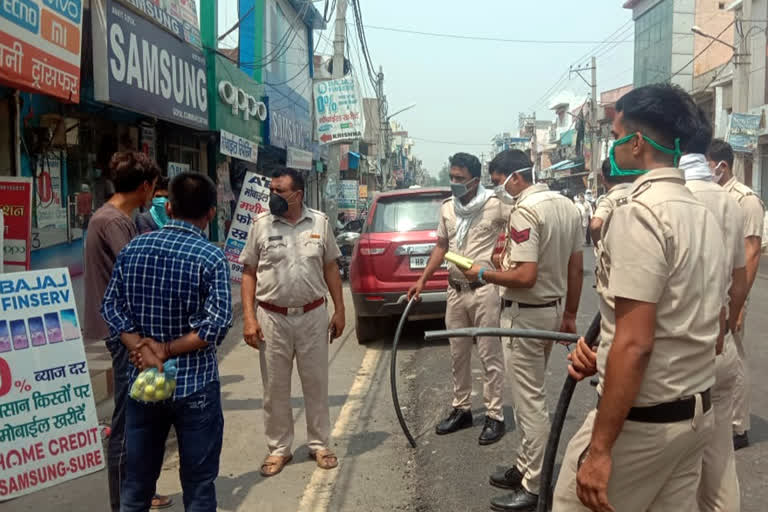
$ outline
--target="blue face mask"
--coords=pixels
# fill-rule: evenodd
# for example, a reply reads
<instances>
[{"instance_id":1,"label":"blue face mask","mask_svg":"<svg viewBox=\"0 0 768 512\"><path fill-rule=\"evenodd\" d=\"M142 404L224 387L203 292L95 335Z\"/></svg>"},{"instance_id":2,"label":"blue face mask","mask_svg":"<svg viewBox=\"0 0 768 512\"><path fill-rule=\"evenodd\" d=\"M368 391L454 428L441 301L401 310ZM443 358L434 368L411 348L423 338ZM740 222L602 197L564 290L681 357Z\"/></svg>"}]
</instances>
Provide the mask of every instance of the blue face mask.
<instances>
[{"instance_id":1,"label":"blue face mask","mask_svg":"<svg viewBox=\"0 0 768 512\"><path fill-rule=\"evenodd\" d=\"M150 214L157 225L160 229L167 223L168 219L165 207L168 199L164 197L155 197L152 201L152 205L150 209Z\"/></svg>"}]
</instances>

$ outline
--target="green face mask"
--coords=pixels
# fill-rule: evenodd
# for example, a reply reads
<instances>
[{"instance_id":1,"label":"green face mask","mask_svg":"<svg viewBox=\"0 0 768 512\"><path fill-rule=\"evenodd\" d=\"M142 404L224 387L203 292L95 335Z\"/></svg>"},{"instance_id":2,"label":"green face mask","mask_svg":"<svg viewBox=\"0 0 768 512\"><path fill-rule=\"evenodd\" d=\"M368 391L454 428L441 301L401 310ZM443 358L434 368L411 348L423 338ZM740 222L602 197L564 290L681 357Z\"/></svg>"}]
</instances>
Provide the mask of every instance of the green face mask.
<instances>
[{"instance_id":1,"label":"green face mask","mask_svg":"<svg viewBox=\"0 0 768 512\"><path fill-rule=\"evenodd\" d=\"M611 166L611 176L620 176L639 175L647 173L647 170L626 170L619 168L615 160L615 147L626 143L632 140L638 133L633 133L615 141L609 152L609 158ZM682 153L680 149L680 142L679 138L675 138L675 149L670 149L662 146L646 136L642 135L643 139L660 152L667 154L674 155L674 166L677 167Z\"/></svg>"}]
</instances>

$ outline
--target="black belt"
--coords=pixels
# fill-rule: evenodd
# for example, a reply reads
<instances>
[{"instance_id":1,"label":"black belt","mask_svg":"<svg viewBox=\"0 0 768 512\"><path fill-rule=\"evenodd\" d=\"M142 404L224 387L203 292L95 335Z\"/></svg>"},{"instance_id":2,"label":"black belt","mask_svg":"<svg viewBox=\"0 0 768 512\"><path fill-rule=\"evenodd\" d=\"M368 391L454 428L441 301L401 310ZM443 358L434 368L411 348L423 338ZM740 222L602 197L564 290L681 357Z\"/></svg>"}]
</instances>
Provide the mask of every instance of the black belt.
<instances>
[{"instance_id":1,"label":"black belt","mask_svg":"<svg viewBox=\"0 0 768 512\"><path fill-rule=\"evenodd\" d=\"M541 304L530 304L518 302L506 299L503 299L503 307L505 308L512 307L517 302L518 307L523 309L528 308L544 308L555 307L561 303L561 298L547 303Z\"/></svg>"},{"instance_id":2,"label":"black belt","mask_svg":"<svg viewBox=\"0 0 768 512\"><path fill-rule=\"evenodd\" d=\"M659 424L683 421L692 419L695 415L696 395L674 401L646 407L632 407L626 419L630 421ZM704 413L708 412L711 407L711 393L709 388L705 392L698 393L702 398L702 408ZM598 397L598 408L600 403L600 397Z\"/></svg>"},{"instance_id":3,"label":"black belt","mask_svg":"<svg viewBox=\"0 0 768 512\"><path fill-rule=\"evenodd\" d=\"M480 288L486 284L477 281L470 283L462 283L457 281L453 281L449 280L449 286L454 289L458 294L467 289L473 291Z\"/></svg>"}]
</instances>

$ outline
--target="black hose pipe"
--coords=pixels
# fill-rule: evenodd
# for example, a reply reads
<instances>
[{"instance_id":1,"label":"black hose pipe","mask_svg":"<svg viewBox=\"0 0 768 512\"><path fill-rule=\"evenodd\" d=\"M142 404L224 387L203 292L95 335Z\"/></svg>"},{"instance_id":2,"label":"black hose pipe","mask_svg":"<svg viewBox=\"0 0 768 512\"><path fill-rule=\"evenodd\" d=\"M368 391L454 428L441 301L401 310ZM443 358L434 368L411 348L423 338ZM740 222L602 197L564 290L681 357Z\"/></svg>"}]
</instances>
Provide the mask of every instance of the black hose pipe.
<instances>
[{"instance_id":1,"label":"black hose pipe","mask_svg":"<svg viewBox=\"0 0 768 512\"><path fill-rule=\"evenodd\" d=\"M536 512L550 512L552 507L553 493L552 481L557 451L565 419L577 382L574 378L568 375L562 389L552 422L550 433L546 447L542 466L539 499ZM585 341L590 348L594 348L597 343L600 331L601 315L597 313L591 323L585 336Z\"/></svg>"},{"instance_id":2,"label":"black hose pipe","mask_svg":"<svg viewBox=\"0 0 768 512\"><path fill-rule=\"evenodd\" d=\"M402 430L413 449L417 447L416 443L412 435L409 430L402 413L399 403L396 381L397 376L396 365L397 350L400 338L409 313L412 307L417 301L414 296L407 304L398 324L393 340L390 369L390 373L391 393L394 406L397 417Z\"/></svg>"}]
</instances>

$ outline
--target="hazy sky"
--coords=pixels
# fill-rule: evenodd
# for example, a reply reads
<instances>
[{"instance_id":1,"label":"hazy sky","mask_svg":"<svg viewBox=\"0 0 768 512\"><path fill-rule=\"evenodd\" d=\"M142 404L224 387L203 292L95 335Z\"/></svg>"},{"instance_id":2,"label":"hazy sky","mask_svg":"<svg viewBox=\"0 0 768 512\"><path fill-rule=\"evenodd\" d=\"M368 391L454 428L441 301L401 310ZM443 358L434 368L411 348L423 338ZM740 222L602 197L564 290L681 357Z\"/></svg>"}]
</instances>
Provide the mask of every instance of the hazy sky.
<instances>
[{"instance_id":1,"label":"hazy sky","mask_svg":"<svg viewBox=\"0 0 768 512\"><path fill-rule=\"evenodd\" d=\"M528 44L439 38L377 30L369 27L366 32L372 57L376 66L383 66L390 114L412 103L418 104L415 108L395 117L405 125L415 143L415 154L421 158L430 172L436 174L449 155L456 152L488 153L492 136L503 131L518 131L518 113L535 109L539 119L553 119L542 96L567 70L569 65L595 48L598 44ZM425 0L360 0L365 24L422 31L512 39L602 41L623 26L618 35L623 40L634 38L630 10L622 9L622 0L592 0L588 1L558 0L529 1L517 0L478 0L474 2ZM600 45L596 54L606 53L597 60L598 92L632 83L633 43ZM568 90L584 95L590 88L575 75L554 91ZM419 139L425 139L460 143L456 145L428 142ZM589 62L587 56L579 64Z\"/></svg>"},{"instance_id":2,"label":"hazy sky","mask_svg":"<svg viewBox=\"0 0 768 512\"><path fill-rule=\"evenodd\" d=\"M456 152L489 153L491 137L503 131L518 132L518 113L536 111L539 119L554 119L547 102L558 93L569 92L585 97L590 88L576 74L567 80L567 71L570 64L588 64L591 51L597 55L598 92L632 83L633 59L633 27L630 10L622 9L623 0L569 0L478 0L471 2L460 0L360 0L370 52L375 66L383 66L390 114L415 102L416 107L396 117L408 130L415 143L415 154L422 159L430 172L436 174L449 155ZM434 37L380 30L372 26L461 35L524 40L592 41L588 44L554 44L497 42ZM220 0L220 32L237 20L235 0ZM318 53L332 54L333 19L318 44ZM360 71L356 36L350 26L352 65ZM362 73L356 74L370 97L374 93ZM565 80L549 94L542 96L565 74ZM353 18L351 5L346 18L351 25ZM603 44L598 43L609 39L627 42ZM320 0L314 3L322 13L324 2ZM458 143L443 144L426 140ZM237 41L234 33L228 40Z\"/></svg>"}]
</instances>

